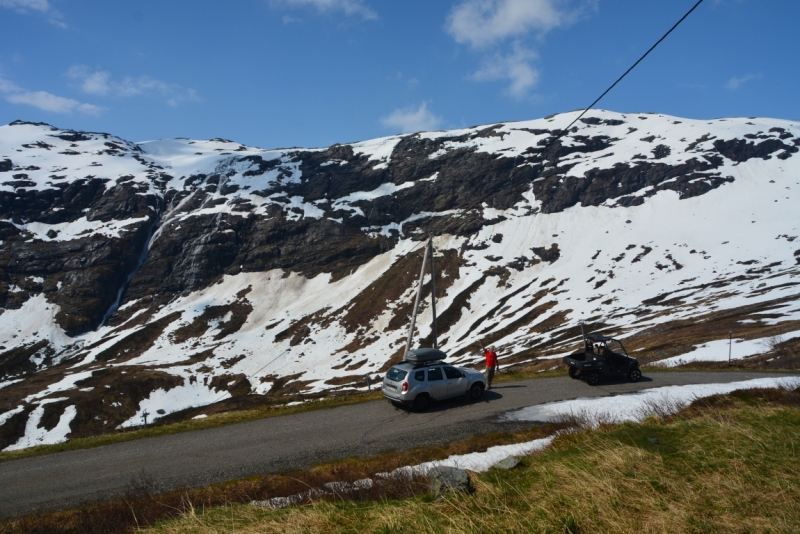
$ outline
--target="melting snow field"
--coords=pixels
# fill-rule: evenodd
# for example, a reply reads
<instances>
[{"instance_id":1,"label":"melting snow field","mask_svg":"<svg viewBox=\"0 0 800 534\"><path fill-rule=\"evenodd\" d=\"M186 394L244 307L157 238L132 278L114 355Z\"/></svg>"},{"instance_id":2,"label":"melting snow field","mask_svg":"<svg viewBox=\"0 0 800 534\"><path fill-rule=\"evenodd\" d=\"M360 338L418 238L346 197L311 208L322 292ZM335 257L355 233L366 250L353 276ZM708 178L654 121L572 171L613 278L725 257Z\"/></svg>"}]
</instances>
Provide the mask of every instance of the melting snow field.
<instances>
[{"instance_id":1,"label":"melting snow field","mask_svg":"<svg viewBox=\"0 0 800 534\"><path fill-rule=\"evenodd\" d=\"M730 348L730 360L743 359L769 351L769 337L749 340L734 339L731 347L729 340L719 340L706 343L687 353L655 362L651 365L673 367L696 361L728 361ZM800 334L800 330L781 335L787 340Z\"/></svg>"},{"instance_id":2,"label":"melting snow field","mask_svg":"<svg viewBox=\"0 0 800 534\"><path fill-rule=\"evenodd\" d=\"M153 421L163 416L173 412L221 401L231 397L230 393L226 391L221 394L214 389L198 383L190 383L167 390L157 389L151 393L149 397L141 402L137 413L118 427L122 428L142 425L143 415L147 412L149 420Z\"/></svg>"},{"instance_id":3,"label":"melting snow field","mask_svg":"<svg viewBox=\"0 0 800 534\"><path fill-rule=\"evenodd\" d=\"M29 417L26 426L25 435L15 443L2 450L7 451L11 451L41 445L61 443L67 441L66 435L70 432L70 424L77 414L76 406L71 406L67 407L54 428L48 430L39 426L44 413L46 404L57 401L66 400L66 398L55 398L43 401L35 408Z\"/></svg>"}]
</instances>

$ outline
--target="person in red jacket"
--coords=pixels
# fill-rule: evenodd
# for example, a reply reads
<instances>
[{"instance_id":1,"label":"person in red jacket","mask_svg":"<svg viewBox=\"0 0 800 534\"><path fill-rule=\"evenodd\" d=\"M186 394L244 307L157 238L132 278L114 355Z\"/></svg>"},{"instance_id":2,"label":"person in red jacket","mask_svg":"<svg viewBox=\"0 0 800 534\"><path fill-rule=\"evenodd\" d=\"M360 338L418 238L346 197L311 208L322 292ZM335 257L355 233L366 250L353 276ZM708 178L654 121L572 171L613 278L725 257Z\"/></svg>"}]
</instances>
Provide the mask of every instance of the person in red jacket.
<instances>
[{"instance_id":1,"label":"person in red jacket","mask_svg":"<svg viewBox=\"0 0 800 534\"><path fill-rule=\"evenodd\" d=\"M491 384L497 370L499 370L497 355L492 345L488 349L484 347L480 340L479 344L484 353L486 359L485 364L486 390L491 389Z\"/></svg>"}]
</instances>

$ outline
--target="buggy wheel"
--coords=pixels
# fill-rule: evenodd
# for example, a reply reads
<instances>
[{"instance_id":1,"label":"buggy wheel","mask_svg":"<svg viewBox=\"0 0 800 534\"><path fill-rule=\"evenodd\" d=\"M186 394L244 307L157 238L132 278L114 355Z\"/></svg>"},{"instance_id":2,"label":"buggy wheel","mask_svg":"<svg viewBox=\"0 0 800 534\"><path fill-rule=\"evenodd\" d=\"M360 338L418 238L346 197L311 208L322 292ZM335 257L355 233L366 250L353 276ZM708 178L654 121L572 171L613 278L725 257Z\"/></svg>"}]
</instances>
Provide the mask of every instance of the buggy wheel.
<instances>
[{"instance_id":1,"label":"buggy wheel","mask_svg":"<svg viewBox=\"0 0 800 534\"><path fill-rule=\"evenodd\" d=\"M477 383L470 387L468 395L470 400L475 401L481 398L484 390L483 384Z\"/></svg>"},{"instance_id":2,"label":"buggy wheel","mask_svg":"<svg viewBox=\"0 0 800 534\"><path fill-rule=\"evenodd\" d=\"M578 379L580 373L579 369L575 367L569 366L568 375L569 373L570 378L574 379Z\"/></svg>"},{"instance_id":3,"label":"buggy wheel","mask_svg":"<svg viewBox=\"0 0 800 534\"><path fill-rule=\"evenodd\" d=\"M422 393L415 398L412 406L414 411L421 412L425 412L430 405L431 400L428 394Z\"/></svg>"},{"instance_id":4,"label":"buggy wheel","mask_svg":"<svg viewBox=\"0 0 800 534\"><path fill-rule=\"evenodd\" d=\"M596 385L599 381L600 377L599 373L594 371L590 372L586 377L586 383L592 386Z\"/></svg>"},{"instance_id":5,"label":"buggy wheel","mask_svg":"<svg viewBox=\"0 0 800 534\"><path fill-rule=\"evenodd\" d=\"M637 365L636 367L634 367L629 371L628 376L629 380L633 382L638 382L641 378L642 374Z\"/></svg>"}]
</instances>

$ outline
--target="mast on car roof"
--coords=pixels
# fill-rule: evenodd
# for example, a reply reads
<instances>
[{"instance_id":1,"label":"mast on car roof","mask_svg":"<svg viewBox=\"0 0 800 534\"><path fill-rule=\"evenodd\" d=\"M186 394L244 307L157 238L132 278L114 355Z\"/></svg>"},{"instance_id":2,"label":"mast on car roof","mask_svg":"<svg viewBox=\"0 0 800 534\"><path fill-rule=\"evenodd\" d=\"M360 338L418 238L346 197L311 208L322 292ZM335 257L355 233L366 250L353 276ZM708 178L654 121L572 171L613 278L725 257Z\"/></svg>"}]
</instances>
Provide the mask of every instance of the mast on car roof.
<instances>
[{"instance_id":1,"label":"mast on car roof","mask_svg":"<svg viewBox=\"0 0 800 534\"><path fill-rule=\"evenodd\" d=\"M425 248L417 293L415 300L407 341L404 357L408 355L411 346L416 319L423 290L423 284L428 259L430 256L431 284L431 302L433 321L432 330L433 348L438 350L438 341L437 322L435 302L436 297L435 282L435 271L433 251L432 238L429 238L428 242Z\"/></svg>"}]
</instances>

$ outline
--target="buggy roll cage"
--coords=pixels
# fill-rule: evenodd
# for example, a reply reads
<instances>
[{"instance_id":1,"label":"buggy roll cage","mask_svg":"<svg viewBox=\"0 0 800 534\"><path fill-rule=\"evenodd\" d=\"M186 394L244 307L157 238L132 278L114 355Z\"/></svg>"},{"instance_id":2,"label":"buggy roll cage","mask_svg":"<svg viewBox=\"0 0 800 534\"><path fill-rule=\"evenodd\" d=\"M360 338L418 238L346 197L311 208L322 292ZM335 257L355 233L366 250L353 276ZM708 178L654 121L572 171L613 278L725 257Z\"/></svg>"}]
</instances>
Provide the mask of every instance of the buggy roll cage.
<instances>
[{"instance_id":1,"label":"buggy roll cage","mask_svg":"<svg viewBox=\"0 0 800 534\"><path fill-rule=\"evenodd\" d=\"M590 346L589 342L595 343L602 344L606 346L611 342L615 342L619 344L623 351L625 355L629 357L627 351L621 341L618 339L605 336L595 333L591 333L586 335L583 328L583 324L581 324L581 328L584 340L584 350L588 351Z\"/></svg>"}]
</instances>

